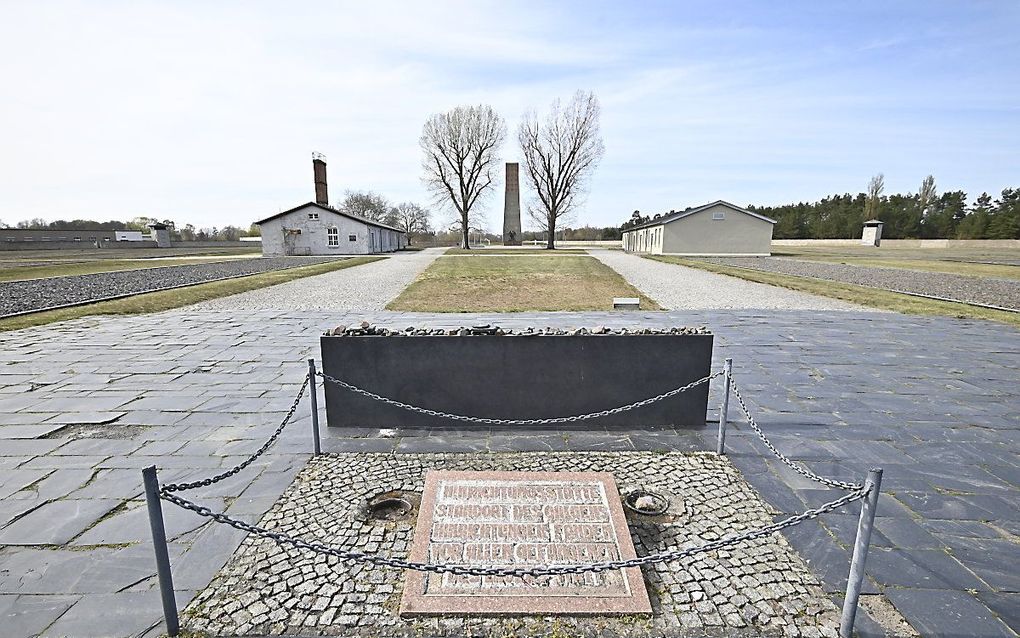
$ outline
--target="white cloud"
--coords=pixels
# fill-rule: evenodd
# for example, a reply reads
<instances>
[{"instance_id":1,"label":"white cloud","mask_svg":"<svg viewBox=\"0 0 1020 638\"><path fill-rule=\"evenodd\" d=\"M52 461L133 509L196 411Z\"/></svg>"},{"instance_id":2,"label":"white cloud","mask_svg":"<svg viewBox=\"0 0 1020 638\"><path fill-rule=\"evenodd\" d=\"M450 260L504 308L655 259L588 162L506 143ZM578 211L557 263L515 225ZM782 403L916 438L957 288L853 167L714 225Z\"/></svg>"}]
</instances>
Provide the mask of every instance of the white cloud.
<instances>
[{"instance_id":1,"label":"white cloud","mask_svg":"<svg viewBox=\"0 0 1020 638\"><path fill-rule=\"evenodd\" d=\"M862 188L869 174L884 170L891 190L914 188L922 175L934 171L943 188L997 189L1019 173L1017 147L1016 83L1003 76L991 87L983 70L981 91L968 84L968 62L980 44L961 40L965 53L940 52L945 66L914 72L926 40L883 31L862 39L735 18L711 19L682 10L628 11L618 6L473 3L167 3L54 1L3 5L0 9L0 74L6 90L0 108L0 219L159 216L203 226L241 224L312 198L310 151L327 153L333 199L348 188L377 190L396 201L428 199L420 183L418 136L426 115L463 103L493 103L512 129L504 155L514 160L513 130L525 108L545 109L551 100L581 88L595 90L602 98L607 153L578 222L604 225L621 222L634 207L651 212L722 198L741 203L778 203ZM998 48L1015 48L1015 36L994 33ZM967 37L989 41L987 25ZM498 193L487 205L494 212L502 206Z\"/></svg>"}]
</instances>

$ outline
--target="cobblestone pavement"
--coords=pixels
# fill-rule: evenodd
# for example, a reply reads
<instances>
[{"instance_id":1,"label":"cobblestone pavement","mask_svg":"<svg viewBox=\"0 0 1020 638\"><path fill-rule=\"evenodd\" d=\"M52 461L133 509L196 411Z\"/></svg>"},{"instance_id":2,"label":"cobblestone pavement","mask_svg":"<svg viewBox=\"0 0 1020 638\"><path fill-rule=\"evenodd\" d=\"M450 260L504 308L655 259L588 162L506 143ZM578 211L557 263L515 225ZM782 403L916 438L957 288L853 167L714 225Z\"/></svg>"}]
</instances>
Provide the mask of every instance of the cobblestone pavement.
<instances>
[{"instance_id":1,"label":"cobblestone pavement","mask_svg":"<svg viewBox=\"0 0 1020 638\"><path fill-rule=\"evenodd\" d=\"M175 265L156 262L149 268L80 275L0 282L0 315L36 310L65 304L82 303L123 294L134 294L171 287L210 281L332 261L334 257L277 257L269 258L234 259L205 264Z\"/></svg>"},{"instance_id":2,"label":"cobblestone pavement","mask_svg":"<svg viewBox=\"0 0 1020 638\"><path fill-rule=\"evenodd\" d=\"M368 516L367 500L378 494L396 490L421 496L427 469L612 472L622 494L638 488L659 492L670 499L669 521L632 515L628 522L637 552L643 554L717 540L725 532L745 532L770 524L773 513L728 461L712 453L553 453L436 455L340 454L315 458L260 523L272 530L384 555L406 556L414 533L414 519L383 523ZM371 568L306 551L283 548L270 540L248 537L209 588L199 594L185 613L184 628L214 635L284 634L343 635L358 631L375 636L492 635L540 636L549 634L547 619L441 617L403 620L397 616L405 578L400 570ZM839 614L815 578L782 537L774 536L698 557L682 564L660 564L642 570L654 611L650 618L600 618L565 616L558 618L558 632L568 636L641 635L671 636L732 635L838 636Z\"/></svg>"},{"instance_id":3,"label":"cobblestone pavement","mask_svg":"<svg viewBox=\"0 0 1020 638\"><path fill-rule=\"evenodd\" d=\"M858 480L869 466L882 465L885 475L866 590L885 594L867 599L867 609L880 616L886 599L924 636L1013 636L1020 627L1020 580L1017 574L1020 507L1017 430L1020 425L1020 331L990 322L881 313L792 311L723 311L445 315L374 312L196 312L184 309L155 315L84 319L0 334L0 617L4 636L158 636L161 615L138 469L156 463L163 481L202 476L235 463L259 446L283 415L326 328L364 320L391 326L495 323L507 326L642 326L707 325L717 333L715 359L735 358L735 378L779 448L821 474ZM624 432L523 429L376 431L327 429L322 445L329 452L452 453L530 451L683 451L713 449L714 426L699 429L634 429ZM203 492L203 503L253 522L266 513L309 459L309 415L305 406L274 448L247 470ZM227 561L245 535L166 506L179 607L185 607ZM787 514L822 504L828 494L781 465L737 421L728 437L729 459L772 506ZM844 586L856 514L850 510L797 526L786 536L834 599ZM863 635L883 635L866 615L858 622Z\"/></svg>"},{"instance_id":4,"label":"cobblestone pavement","mask_svg":"<svg viewBox=\"0 0 1020 638\"><path fill-rule=\"evenodd\" d=\"M701 258L709 262L786 274L809 277L915 293L975 303L1020 310L1020 281L1013 279L973 276L921 271L899 268L862 266L783 258Z\"/></svg>"},{"instance_id":5,"label":"cobblestone pavement","mask_svg":"<svg viewBox=\"0 0 1020 638\"><path fill-rule=\"evenodd\" d=\"M193 310L364 310L381 310L405 288L443 252L445 248L431 248L420 251L393 254L384 260L286 283L207 301L191 306Z\"/></svg>"},{"instance_id":6,"label":"cobblestone pavement","mask_svg":"<svg viewBox=\"0 0 1020 638\"><path fill-rule=\"evenodd\" d=\"M676 310L693 309L754 309L871 311L872 309L838 300L758 283L687 267L655 261L621 251L591 250L590 254L623 276L626 280L664 308Z\"/></svg>"}]
</instances>

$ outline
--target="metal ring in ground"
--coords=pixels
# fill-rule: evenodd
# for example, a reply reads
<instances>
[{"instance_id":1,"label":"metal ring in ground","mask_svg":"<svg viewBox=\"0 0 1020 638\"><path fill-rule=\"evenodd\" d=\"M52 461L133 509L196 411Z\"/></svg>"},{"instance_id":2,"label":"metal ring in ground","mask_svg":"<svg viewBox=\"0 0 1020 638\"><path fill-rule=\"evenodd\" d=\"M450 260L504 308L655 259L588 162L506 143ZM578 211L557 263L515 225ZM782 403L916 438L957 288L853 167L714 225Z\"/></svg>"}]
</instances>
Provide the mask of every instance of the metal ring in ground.
<instances>
[{"instance_id":1,"label":"metal ring in ground","mask_svg":"<svg viewBox=\"0 0 1020 638\"><path fill-rule=\"evenodd\" d=\"M623 501L624 507L633 512L648 516L656 516L664 514L669 508L670 502L666 497L656 493L640 489L629 492L624 496Z\"/></svg>"}]
</instances>

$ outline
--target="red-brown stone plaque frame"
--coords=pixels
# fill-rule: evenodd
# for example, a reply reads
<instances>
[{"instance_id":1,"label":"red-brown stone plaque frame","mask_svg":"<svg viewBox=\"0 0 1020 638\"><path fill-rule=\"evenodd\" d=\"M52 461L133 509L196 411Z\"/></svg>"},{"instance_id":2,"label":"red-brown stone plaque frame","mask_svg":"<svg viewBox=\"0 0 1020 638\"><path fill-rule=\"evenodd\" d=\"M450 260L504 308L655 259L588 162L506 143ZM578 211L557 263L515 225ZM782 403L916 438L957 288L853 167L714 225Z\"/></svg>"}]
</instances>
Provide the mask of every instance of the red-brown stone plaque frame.
<instances>
[{"instance_id":1,"label":"red-brown stone plaque frame","mask_svg":"<svg viewBox=\"0 0 1020 638\"><path fill-rule=\"evenodd\" d=\"M487 472L430 470L426 475L425 487L410 555L411 561L476 566L526 566L589 563L636 557L614 478L609 472ZM512 577L462 576L407 571L400 611L401 616L452 614L465 615L506 615L531 614L598 615L652 613L640 568L633 568L575 575L516 578Z\"/></svg>"}]
</instances>

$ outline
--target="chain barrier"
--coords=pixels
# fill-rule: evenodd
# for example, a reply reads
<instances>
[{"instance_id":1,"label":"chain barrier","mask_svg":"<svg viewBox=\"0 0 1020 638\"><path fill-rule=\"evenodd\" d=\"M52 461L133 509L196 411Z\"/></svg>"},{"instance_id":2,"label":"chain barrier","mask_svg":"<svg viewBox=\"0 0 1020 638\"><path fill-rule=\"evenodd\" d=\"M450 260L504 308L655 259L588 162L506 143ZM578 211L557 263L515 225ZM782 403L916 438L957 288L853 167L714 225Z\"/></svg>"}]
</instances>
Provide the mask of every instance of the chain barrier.
<instances>
[{"instance_id":1,"label":"chain barrier","mask_svg":"<svg viewBox=\"0 0 1020 638\"><path fill-rule=\"evenodd\" d=\"M160 487L159 495L161 499L206 518L278 543L346 560L400 569L471 576L532 577L599 572L674 561L698 554L765 537L837 509L867 496L870 489L861 485L822 477L791 461L770 442L753 418L737 388L731 381L730 386L750 426L774 454L787 465L804 476L828 486L848 490L843 496L770 525L696 546L650 554L632 559L592 563L527 567L474 566L422 563L334 547L317 541L311 541L242 521L193 502L174 493L201 487L206 487L236 474L254 462L276 441L295 413L310 383L310 378L306 377L285 416L270 438L253 454L229 470L212 477L187 483L169 483ZM503 425L540 425L581 421L625 412L663 400L691 389L724 374L720 371L652 397L616 408L580 415L542 419L499 419L465 416L423 408L387 398L321 372L316 375L357 394L407 410L431 416L475 423Z\"/></svg>"},{"instance_id":2,"label":"chain barrier","mask_svg":"<svg viewBox=\"0 0 1020 638\"><path fill-rule=\"evenodd\" d=\"M607 571L673 561L771 535L782 530L836 509L865 497L869 490L861 487L821 506L789 517L774 524L697 546L651 554L631 559L593 563L510 568L506 567L471 566L414 562L380 555L336 548L320 542L306 540L239 520L197 504L171 493L161 492L160 498L199 515L248 533L299 549L307 550L341 559L399 569L470 576L532 577Z\"/></svg>"},{"instance_id":3,"label":"chain barrier","mask_svg":"<svg viewBox=\"0 0 1020 638\"><path fill-rule=\"evenodd\" d=\"M193 489L199 487L206 487L237 474L247 467L264 453L275 442L294 415L309 384L309 378L307 375L284 418L271 436L258 450L246 459L229 470L215 476L187 483L169 483L162 486L161 491L166 493Z\"/></svg>"},{"instance_id":4,"label":"chain barrier","mask_svg":"<svg viewBox=\"0 0 1020 638\"><path fill-rule=\"evenodd\" d=\"M781 453L767 437L755 421L738 389L731 379L730 386L743 414L750 426L772 453L786 465L803 476L827 486L845 490L858 490L862 488L862 484L847 482L821 476L812 472L803 466L794 462Z\"/></svg>"},{"instance_id":5,"label":"chain barrier","mask_svg":"<svg viewBox=\"0 0 1020 638\"><path fill-rule=\"evenodd\" d=\"M490 425L544 425L582 421L617 414L652 404L684 392L723 375L722 370L687 384L637 402L614 408L586 414L563 417L536 419L502 419L475 417L448 413L419 407L388 398L364 389L322 372L316 374L325 380L362 396L409 411L431 416L466 422Z\"/></svg>"}]
</instances>

